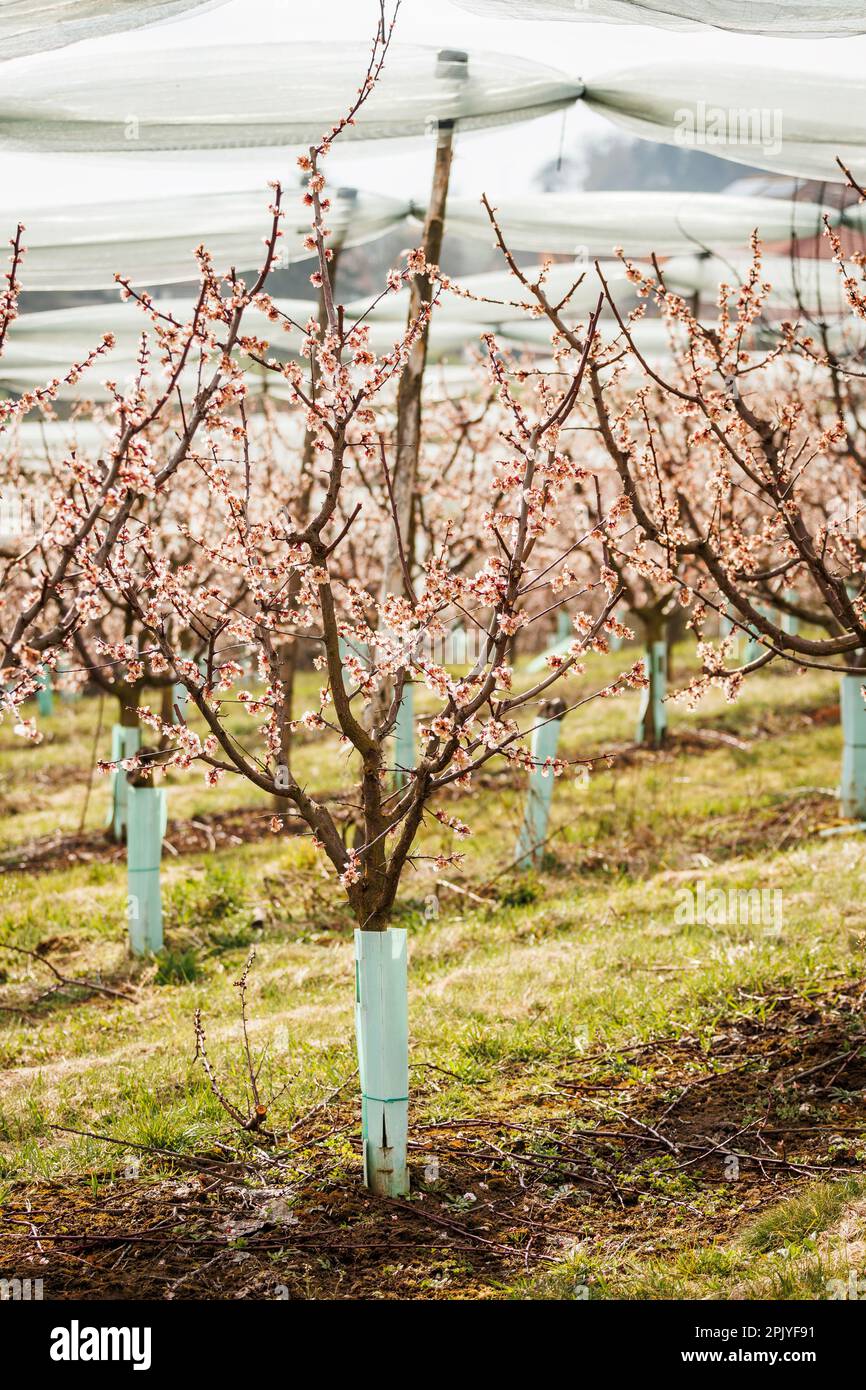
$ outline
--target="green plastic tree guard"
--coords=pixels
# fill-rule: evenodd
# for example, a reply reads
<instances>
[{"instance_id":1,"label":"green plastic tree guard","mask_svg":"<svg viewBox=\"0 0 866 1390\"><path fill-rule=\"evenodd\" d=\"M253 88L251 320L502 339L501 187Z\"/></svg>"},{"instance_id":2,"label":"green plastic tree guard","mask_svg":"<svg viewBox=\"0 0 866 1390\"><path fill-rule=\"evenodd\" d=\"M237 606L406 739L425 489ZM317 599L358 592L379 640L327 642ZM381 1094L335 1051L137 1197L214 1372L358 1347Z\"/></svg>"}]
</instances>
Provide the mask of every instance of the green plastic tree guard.
<instances>
[{"instance_id":1,"label":"green plastic tree guard","mask_svg":"<svg viewBox=\"0 0 866 1390\"><path fill-rule=\"evenodd\" d=\"M52 716L53 710L53 693L50 676L46 673L42 673L39 678L39 688L37 692L37 705L39 714L44 717Z\"/></svg>"},{"instance_id":2,"label":"green plastic tree guard","mask_svg":"<svg viewBox=\"0 0 866 1390\"><path fill-rule=\"evenodd\" d=\"M547 670L547 659L549 655L555 655L566 656L570 647L576 638L570 616L565 610L561 609L557 613L557 628L554 642L530 662L527 669L531 673Z\"/></svg>"},{"instance_id":3,"label":"green plastic tree guard","mask_svg":"<svg viewBox=\"0 0 866 1390\"><path fill-rule=\"evenodd\" d=\"M395 761L396 766L395 785L402 788L408 781L407 770L414 768L415 762L414 688L412 683L407 681L404 686L394 731Z\"/></svg>"},{"instance_id":4,"label":"green plastic tree guard","mask_svg":"<svg viewBox=\"0 0 866 1390\"><path fill-rule=\"evenodd\" d=\"M81 696L79 691L61 687L60 692L60 698L65 703L73 703L79 701ZM59 677L69 673L62 668L56 667L56 675Z\"/></svg>"},{"instance_id":5,"label":"green plastic tree guard","mask_svg":"<svg viewBox=\"0 0 866 1390\"><path fill-rule=\"evenodd\" d=\"M181 719L186 720L189 703L189 696L186 686L180 682L176 682L172 688L172 724L179 723Z\"/></svg>"},{"instance_id":6,"label":"green plastic tree guard","mask_svg":"<svg viewBox=\"0 0 866 1390\"><path fill-rule=\"evenodd\" d=\"M644 670L649 682L642 694L635 741L658 746L663 740L667 730L667 711L665 701L667 690L667 643L663 640L650 642L643 660Z\"/></svg>"},{"instance_id":7,"label":"green plastic tree guard","mask_svg":"<svg viewBox=\"0 0 866 1390\"><path fill-rule=\"evenodd\" d=\"M556 757L562 722L562 717L548 720L534 728L531 744L531 752L535 765L530 776L525 812L516 850L516 864L522 870L529 869L542 858L544 842L546 838L555 779L551 770L543 771L544 760Z\"/></svg>"},{"instance_id":8,"label":"green plastic tree guard","mask_svg":"<svg viewBox=\"0 0 866 1390\"><path fill-rule=\"evenodd\" d=\"M161 848L167 822L167 800L165 789L128 786L127 862L128 866L129 926L129 942L132 953L139 956L161 951L163 943L160 874Z\"/></svg>"},{"instance_id":9,"label":"green plastic tree guard","mask_svg":"<svg viewBox=\"0 0 866 1390\"><path fill-rule=\"evenodd\" d=\"M844 742L840 791L841 808L844 816L855 819L866 819L866 706L861 692L864 685L864 677L857 675L845 675L840 680L840 708Z\"/></svg>"},{"instance_id":10,"label":"green plastic tree guard","mask_svg":"<svg viewBox=\"0 0 866 1390\"><path fill-rule=\"evenodd\" d=\"M798 620L795 615L783 612L781 615L781 625L784 632L790 635L797 635L799 628ZM796 602L797 596L793 590L787 590L784 594L785 599L789 602Z\"/></svg>"},{"instance_id":11,"label":"green plastic tree guard","mask_svg":"<svg viewBox=\"0 0 866 1390\"><path fill-rule=\"evenodd\" d=\"M762 645L753 631L749 628L747 639L744 646L742 660L743 664L747 664L759 657L765 649Z\"/></svg>"},{"instance_id":12,"label":"green plastic tree guard","mask_svg":"<svg viewBox=\"0 0 866 1390\"><path fill-rule=\"evenodd\" d=\"M743 665L757 659L769 649L759 640L759 633L750 627L747 630L747 637L743 653ZM762 605L754 605L764 617L778 621L778 614L773 610Z\"/></svg>"},{"instance_id":13,"label":"green plastic tree guard","mask_svg":"<svg viewBox=\"0 0 866 1390\"><path fill-rule=\"evenodd\" d=\"M362 1103L362 1138L365 1184L378 1196L407 1197L410 1188L407 1161L408 1116L408 1014L407 935L404 929L390 928L384 931L355 931L356 982L356 1031Z\"/></svg>"},{"instance_id":14,"label":"green plastic tree guard","mask_svg":"<svg viewBox=\"0 0 866 1390\"><path fill-rule=\"evenodd\" d=\"M370 651L368 644L349 642L342 637L338 637L338 642L341 659L345 662L346 656L350 654L354 656L363 663L369 661ZM348 671L344 669L343 675L345 690L350 693L356 688L353 680Z\"/></svg>"},{"instance_id":15,"label":"green plastic tree guard","mask_svg":"<svg viewBox=\"0 0 866 1390\"><path fill-rule=\"evenodd\" d=\"M112 802L107 823L111 828L114 839L121 840L127 825L128 784L125 771L118 765L121 760L135 756L141 745L141 728L114 724L112 729L111 761L115 765L112 774Z\"/></svg>"}]
</instances>

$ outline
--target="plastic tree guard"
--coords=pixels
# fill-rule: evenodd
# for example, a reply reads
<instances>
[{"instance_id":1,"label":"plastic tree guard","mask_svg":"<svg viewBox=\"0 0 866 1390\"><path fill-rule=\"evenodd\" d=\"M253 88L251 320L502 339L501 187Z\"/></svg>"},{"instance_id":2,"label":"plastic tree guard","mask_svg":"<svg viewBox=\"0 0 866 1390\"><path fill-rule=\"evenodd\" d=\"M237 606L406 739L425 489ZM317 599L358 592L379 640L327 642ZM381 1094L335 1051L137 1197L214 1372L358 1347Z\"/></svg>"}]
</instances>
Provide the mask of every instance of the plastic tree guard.
<instances>
[{"instance_id":1,"label":"plastic tree guard","mask_svg":"<svg viewBox=\"0 0 866 1390\"><path fill-rule=\"evenodd\" d=\"M81 697L80 691L63 687L60 691L61 700L65 703L73 703L79 701ZM62 675L66 673L58 669L57 674Z\"/></svg>"},{"instance_id":2,"label":"plastic tree guard","mask_svg":"<svg viewBox=\"0 0 866 1390\"><path fill-rule=\"evenodd\" d=\"M137 727L131 727L115 724L112 728L111 761L115 765L112 774L112 802L107 823L111 826L114 839L121 840L127 825L127 806L129 786L124 769L118 765L121 760L135 756L141 745L141 730Z\"/></svg>"},{"instance_id":3,"label":"plastic tree guard","mask_svg":"<svg viewBox=\"0 0 866 1390\"><path fill-rule=\"evenodd\" d=\"M43 673L39 678L39 688L37 692L37 705L39 714L44 717L50 716L53 712L53 692L49 675Z\"/></svg>"},{"instance_id":4,"label":"plastic tree guard","mask_svg":"<svg viewBox=\"0 0 866 1390\"><path fill-rule=\"evenodd\" d=\"M749 628L748 637L745 643L743 654L743 664L747 664L757 659L765 649L759 640L757 634Z\"/></svg>"},{"instance_id":5,"label":"plastic tree guard","mask_svg":"<svg viewBox=\"0 0 866 1390\"><path fill-rule=\"evenodd\" d=\"M549 819L555 779L551 769L544 770L545 761L556 756L562 722L561 716L539 724L533 732L531 744L532 759L535 765L530 776L525 812L516 850L516 865L522 870L528 869L541 860Z\"/></svg>"},{"instance_id":6,"label":"plastic tree guard","mask_svg":"<svg viewBox=\"0 0 866 1390\"><path fill-rule=\"evenodd\" d=\"M406 930L391 928L384 931L355 931L356 978L356 1030L362 1103L362 1138L365 1184L377 1195L392 1197L408 1196L409 1188L407 1159L408 1111L408 998Z\"/></svg>"},{"instance_id":7,"label":"plastic tree guard","mask_svg":"<svg viewBox=\"0 0 866 1390\"><path fill-rule=\"evenodd\" d=\"M179 682L172 686L172 724L186 720L189 703L189 696L186 686Z\"/></svg>"},{"instance_id":8,"label":"plastic tree guard","mask_svg":"<svg viewBox=\"0 0 866 1390\"><path fill-rule=\"evenodd\" d=\"M781 615L781 621L780 625L785 633L791 635L797 635L799 628L798 620L795 615L783 612ZM785 591L784 598L791 603L796 602L797 596L793 590Z\"/></svg>"},{"instance_id":9,"label":"plastic tree guard","mask_svg":"<svg viewBox=\"0 0 866 1390\"><path fill-rule=\"evenodd\" d=\"M667 644L664 640L651 642L643 659L644 670L650 683L642 693L636 736L637 743L651 743L654 747L663 742L667 729L667 712L665 702L667 691Z\"/></svg>"},{"instance_id":10,"label":"plastic tree guard","mask_svg":"<svg viewBox=\"0 0 866 1390\"><path fill-rule=\"evenodd\" d=\"M396 766L395 785L399 787L405 786L409 779L407 774L415 765L414 688L412 682L405 682L394 731L395 761Z\"/></svg>"},{"instance_id":11,"label":"plastic tree guard","mask_svg":"<svg viewBox=\"0 0 866 1390\"><path fill-rule=\"evenodd\" d=\"M557 611L557 626L556 635L553 643L529 663L528 670L534 672L547 669L547 657L551 655L566 656L575 638L574 630L570 616L563 608Z\"/></svg>"},{"instance_id":12,"label":"plastic tree guard","mask_svg":"<svg viewBox=\"0 0 866 1390\"><path fill-rule=\"evenodd\" d=\"M743 654L743 665L755 660L768 650L761 641L759 633L749 625L744 635L746 639ZM766 618L777 621L779 616L773 610L761 605L755 605L758 611Z\"/></svg>"},{"instance_id":13,"label":"plastic tree guard","mask_svg":"<svg viewBox=\"0 0 866 1390\"><path fill-rule=\"evenodd\" d=\"M161 951L163 943L160 879L161 848L167 821L167 800L165 789L128 786L128 812L127 845L129 911L129 942L132 953L139 956Z\"/></svg>"},{"instance_id":14,"label":"plastic tree guard","mask_svg":"<svg viewBox=\"0 0 866 1390\"><path fill-rule=\"evenodd\" d=\"M370 661L370 649L367 644L348 641L342 637L338 637L338 642L341 658L344 662L348 654L356 657L362 664ZM343 676L345 689L349 693L356 689L354 681L350 673L344 669Z\"/></svg>"},{"instance_id":15,"label":"plastic tree guard","mask_svg":"<svg viewBox=\"0 0 866 1390\"><path fill-rule=\"evenodd\" d=\"M849 675L841 677L840 688L840 708L844 742L840 791L841 808L844 815L849 818L866 819L866 706L861 692L864 684L864 677L857 675Z\"/></svg>"}]
</instances>

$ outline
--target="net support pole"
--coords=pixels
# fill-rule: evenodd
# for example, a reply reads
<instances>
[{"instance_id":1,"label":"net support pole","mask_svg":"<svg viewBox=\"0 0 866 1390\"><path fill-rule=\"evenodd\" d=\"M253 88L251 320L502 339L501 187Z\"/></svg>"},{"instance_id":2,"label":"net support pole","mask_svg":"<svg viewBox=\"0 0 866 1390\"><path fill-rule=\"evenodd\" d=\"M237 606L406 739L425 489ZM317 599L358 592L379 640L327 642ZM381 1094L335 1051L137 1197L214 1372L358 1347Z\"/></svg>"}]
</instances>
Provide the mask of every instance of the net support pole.
<instances>
[{"instance_id":1,"label":"net support pole","mask_svg":"<svg viewBox=\"0 0 866 1390\"><path fill-rule=\"evenodd\" d=\"M356 998L356 1033L362 1104L362 1139L365 1185L376 1195L388 1197L406 1197L410 1189L407 1160L409 1071L408 1062L408 1008L407 935L404 929L390 928L383 931L355 930Z\"/></svg>"},{"instance_id":2,"label":"net support pole","mask_svg":"<svg viewBox=\"0 0 866 1390\"><path fill-rule=\"evenodd\" d=\"M127 840L129 939L130 951L138 957L161 951L163 944L163 932L160 875L161 852L167 819L167 802L165 789L129 786Z\"/></svg>"},{"instance_id":3,"label":"net support pole","mask_svg":"<svg viewBox=\"0 0 866 1390\"><path fill-rule=\"evenodd\" d=\"M866 708L862 693L864 678L859 675L845 675L840 678L840 710L843 735L843 749L840 791L841 810L845 817L855 819L866 819Z\"/></svg>"},{"instance_id":4,"label":"net support pole","mask_svg":"<svg viewBox=\"0 0 866 1390\"><path fill-rule=\"evenodd\" d=\"M541 862L547 834L555 780L552 770L545 766L546 760L556 758L562 723L563 701L555 701L548 708L550 714L560 709L559 717L547 719L536 727L532 735L531 752L534 766L530 776L525 811L516 851L516 864L519 869L526 870Z\"/></svg>"},{"instance_id":5,"label":"net support pole","mask_svg":"<svg viewBox=\"0 0 866 1390\"><path fill-rule=\"evenodd\" d=\"M657 747L663 742L667 732L667 711L666 706L668 657L666 640L657 640L649 643L643 661L644 669L648 682L642 693L635 740L639 743Z\"/></svg>"},{"instance_id":6,"label":"net support pole","mask_svg":"<svg viewBox=\"0 0 866 1390\"><path fill-rule=\"evenodd\" d=\"M427 357L430 326L428 322L413 342L398 382L392 486L393 523L386 541L381 594L403 595L406 588L403 569L404 560L411 573L414 554L414 504L421 437L423 386ZM453 121L439 121L436 126L437 141L430 197L424 223L422 242L426 263L440 264L454 143ZM415 275L411 282L407 322L412 322L433 299L433 283L428 275ZM468 55L441 49L437 66L443 77L453 80L455 72L468 79Z\"/></svg>"},{"instance_id":7,"label":"net support pole","mask_svg":"<svg viewBox=\"0 0 866 1390\"><path fill-rule=\"evenodd\" d=\"M118 765L121 761L135 756L141 747L141 732L139 727L116 724L112 726L111 761L115 766L111 775L112 783L112 799L107 823L110 827L113 838L119 842L127 828L127 810L129 786L124 769Z\"/></svg>"}]
</instances>

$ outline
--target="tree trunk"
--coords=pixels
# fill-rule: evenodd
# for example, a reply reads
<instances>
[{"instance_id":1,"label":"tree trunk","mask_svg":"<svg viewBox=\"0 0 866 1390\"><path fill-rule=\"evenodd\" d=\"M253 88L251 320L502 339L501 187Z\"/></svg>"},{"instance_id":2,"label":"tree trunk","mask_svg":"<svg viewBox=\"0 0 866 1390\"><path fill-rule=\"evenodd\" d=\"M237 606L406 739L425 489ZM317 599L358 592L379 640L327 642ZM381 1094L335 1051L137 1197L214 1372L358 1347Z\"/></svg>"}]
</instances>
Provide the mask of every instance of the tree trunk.
<instances>
[{"instance_id":1,"label":"tree trunk","mask_svg":"<svg viewBox=\"0 0 866 1390\"><path fill-rule=\"evenodd\" d=\"M174 685L169 685L162 688L161 697L161 719L164 724L174 724Z\"/></svg>"},{"instance_id":2,"label":"tree trunk","mask_svg":"<svg viewBox=\"0 0 866 1390\"><path fill-rule=\"evenodd\" d=\"M140 703L143 686L128 687L124 686L118 692L118 699L120 710L119 723L125 728L139 729L139 720L136 710Z\"/></svg>"}]
</instances>

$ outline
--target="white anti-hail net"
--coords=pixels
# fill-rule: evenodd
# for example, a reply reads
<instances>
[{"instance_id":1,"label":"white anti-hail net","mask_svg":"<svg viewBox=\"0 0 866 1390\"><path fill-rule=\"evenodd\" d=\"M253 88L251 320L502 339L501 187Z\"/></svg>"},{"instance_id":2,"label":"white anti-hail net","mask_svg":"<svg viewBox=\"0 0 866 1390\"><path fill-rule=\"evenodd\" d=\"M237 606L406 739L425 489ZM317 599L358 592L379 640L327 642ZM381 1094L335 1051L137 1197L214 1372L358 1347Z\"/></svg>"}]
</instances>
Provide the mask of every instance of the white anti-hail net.
<instances>
[{"instance_id":1,"label":"white anti-hail net","mask_svg":"<svg viewBox=\"0 0 866 1390\"><path fill-rule=\"evenodd\" d=\"M711 154L778 173L845 183L839 159L857 176L866 169L866 84L859 78L802 70L794 71L725 64L665 62L626 68L588 81L583 99L588 106L635 136Z\"/></svg>"},{"instance_id":2,"label":"white anti-hail net","mask_svg":"<svg viewBox=\"0 0 866 1390\"><path fill-rule=\"evenodd\" d=\"M265 257L264 243L273 222L268 210L274 193L263 186L145 200L20 206L8 186L0 192L0 230L11 234L18 220L24 224L26 253L20 279L28 291L112 289L115 271L139 286L195 280L200 272L193 251L202 243L221 273L233 267L240 272L258 269ZM358 245L399 225L410 212L409 202L344 187L330 192L332 206L327 218L331 247ZM282 266L311 256L304 242L310 231L311 213L299 188L284 190L276 264Z\"/></svg>"},{"instance_id":3,"label":"white anti-hail net","mask_svg":"<svg viewBox=\"0 0 866 1390\"><path fill-rule=\"evenodd\" d=\"M4 0L0 7L0 62L33 55L105 35L149 26L223 4L226 0L50 0Z\"/></svg>"},{"instance_id":4,"label":"white anti-hail net","mask_svg":"<svg viewBox=\"0 0 866 1390\"><path fill-rule=\"evenodd\" d=\"M693 250L747 246L754 231L768 244L813 237L822 233L825 213L835 226L842 216L837 209L783 199L672 191L584 191L543 193L527 197L491 199L507 247L515 250L589 257L608 256L618 245L631 257L673 254ZM490 218L479 198L450 198L447 210L447 232L490 243L493 236ZM423 209L417 209L412 216L423 218Z\"/></svg>"},{"instance_id":5,"label":"white anti-hail net","mask_svg":"<svg viewBox=\"0 0 866 1390\"><path fill-rule=\"evenodd\" d=\"M844 37L866 33L866 10L862 0L701 0L696 5L695 0L455 0L458 5L474 13L497 19L556 20L597 23L622 23L678 30L710 28L740 33L781 37Z\"/></svg>"},{"instance_id":6,"label":"white anti-hail net","mask_svg":"<svg viewBox=\"0 0 866 1390\"><path fill-rule=\"evenodd\" d=\"M351 107L363 76L364 57L357 44L278 43L174 49L152 52L136 44L135 53L112 55L111 63L87 53L53 55L0 69L0 147L10 149L136 153L145 151L304 146L319 141ZM428 134L444 122L459 130L472 130L534 118L573 104L581 92L581 84L552 68L515 56L415 46L394 47L378 84L340 140L384 139Z\"/></svg>"}]
</instances>

